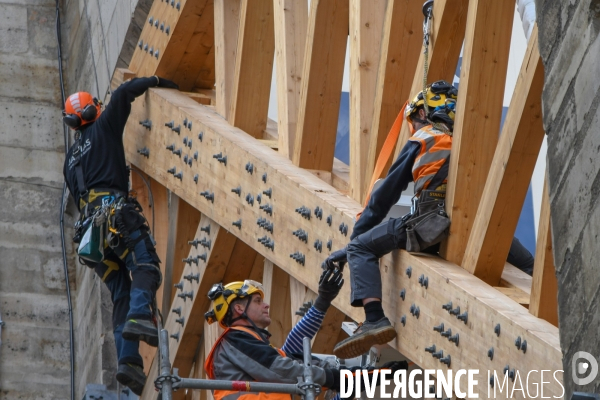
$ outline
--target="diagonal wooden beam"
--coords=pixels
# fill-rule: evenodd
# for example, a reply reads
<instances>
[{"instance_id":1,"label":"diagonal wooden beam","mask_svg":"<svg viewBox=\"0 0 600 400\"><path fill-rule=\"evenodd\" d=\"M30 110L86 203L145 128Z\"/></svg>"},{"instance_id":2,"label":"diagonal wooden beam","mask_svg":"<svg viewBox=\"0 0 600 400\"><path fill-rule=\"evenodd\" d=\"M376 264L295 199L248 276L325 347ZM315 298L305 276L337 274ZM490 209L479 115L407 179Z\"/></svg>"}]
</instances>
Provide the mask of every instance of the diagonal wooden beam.
<instances>
[{"instance_id":1,"label":"diagonal wooden beam","mask_svg":"<svg viewBox=\"0 0 600 400\"><path fill-rule=\"evenodd\" d=\"M345 320L346 316L338 307L331 306L327 312L321 326L314 339L312 346L312 351L316 353L327 354L332 354L334 348L338 341L337 339L341 330L342 322Z\"/></svg>"},{"instance_id":2,"label":"diagonal wooden beam","mask_svg":"<svg viewBox=\"0 0 600 400\"><path fill-rule=\"evenodd\" d=\"M348 238L342 233L352 229L353 217L360 208L358 203L342 195L309 172L296 167L286 158L230 125L212 109L202 106L175 90L151 89L134 103L124 139L128 159L154 177L209 218L226 227L240 220L243 228L232 227L230 232L313 291L317 290L321 262L329 252L327 245L330 239L332 249L346 245ZM436 369L442 366L424 348L435 342L452 355L452 368L496 369L501 376L503 367L509 362L528 370L546 366L550 369L560 369L561 357L557 328L531 315L527 310L455 264L436 258L416 257L402 251L383 257L381 265L383 284L383 307L394 320L400 337L393 346L424 368ZM349 285L345 285L333 305L356 321L365 317L360 310L349 305ZM431 329L441 320L460 333L461 343L474 344L458 348ZM467 325L441 308L450 300L469 314ZM175 132L164 126L163 121L181 121L185 118L193 122L194 131ZM192 148L187 147L180 157L164 147L174 143L179 147L185 138L193 140ZM525 354L513 346L516 336L526 339L530 345ZM488 342L498 346L498 357L491 361L485 357ZM154 128L149 132L138 124L139 118L152 120ZM419 318L413 317L409 311L413 303L422 310ZM292 234L300 228L309 234L305 241ZM494 325L502 324L502 335L498 338L494 333ZM485 396L488 387L483 380L478 392ZM191 168L183 159L196 153ZM255 223L260 218L270 223L268 229ZM136 150L147 146L149 158L143 156ZM560 395L560 387L557 382L549 391ZM405 301L399 299L400 288L406 288ZM418 283L420 275L428 278L428 285ZM254 205L245 201L248 194L254 196ZM402 316L407 317L405 326L399 322ZM231 191L239 186L241 190L240 195ZM260 206L256 200L258 193L262 195ZM175 175L166 171L175 167ZM196 138L202 132L202 143ZM213 157L220 154L221 163ZM412 272L409 277L406 272L410 266ZM314 246L318 239L323 246Z\"/></svg>"},{"instance_id":3,"label":"diagonal wooden beam","mask_svg":"<svg viewBox=\"0 0 600 400\"><path fill-rule=\"evenodd\" d=\"M289 276L290 298L290 308L292 320L292 325L295 325L301 318L301 316L296 314L306 301L307 295L308 295L306 286L305 286L291 275Z\"/></svg>"},{"instance_id":4,"label":"diagonal wooden beam","mask_svg":"<svg viewBox=\"0 0 600 400\"><path fill-rule=\"evenodd\" d=\"M349 134L350 146L350 197L362 203L365 197L365 190L370 178L367 174L367 160L371 138L374 134L372 128L382 36L386 4L385 0L350 0L349 24L350 48L350 130Z\"/></svg>"},{"instance_id":5,"label":"diagonal wooden beam","mask_svg":"<svg viewBox=\"0 0 600 400\"><path fill-rule=\"evenodd\" d=\"M212 89L215 82L214 25L213 0L207 0L176 2L164 2L155 0L151 8L141 34L138 46L135 50L130 63L129 68L139 76L158 75L175 81L183 91L190 91L194 88Z\"/></svg>"},{"instance_id":6,"label":"diagonal wooden beam","mask_svg":"<svg viewBox=\"0 0 600 400\"><path fill-rule=\"evenodd\" d=\"M242 0L240 11L240 20L237 45L234 79L230 109L228 119L231 125L239 128L254 137L261 138L266 127L275 46L274 37L273 0Z\"/></svg>"},{"instance_id":7,"label":"diagonal wooden beam","mask_svg":"<svg viewBox=\"0 0 600 400\"><path fill-rule=\"evenodd\" d=\"M541 97L544 81L544 69L538 50L537 29L534 28L520 72L499 141L492 162L466 247L462 265L467 270L493 286L498 284L506 261L522 208L545 133L543 127Z\"/></svg>"},{"instance_id":8,"label":"diagonal wooden beam","mask_svg":"<svg viewBox=\"0 0 600 400\"><path fill-rule=\"evenodd\" d=\"M304 54L308 23L308 5L306 0L274 0L275 34L277 86L278 116L278 143L280 152L289 157L293 156L293 149L295 138L302 78Z\"/></svg>"},{"instance_id":9,"label":"diagonal wooden beam","mask_svg":"<svg viewBox=\"0 0 600 400\"><path fill-rule=\"evenodd\" d=\"M551 323L558 327L557 280L555 272L554 259L552 249L552 231L550 217L550 204L549 200L547 176L544 185L538 232L535 258L533 280L531 295L531 301L529 310L532 315L543 319Z\"/></svg>"},{"instance_id":10,"label":"diagonal wooden beam","mask_svg":"<svg viewBox=\"0 0 600 400\"><path fill-rule=\"evenodd\" d=\"M187 258L192 246L188 242L190 237L194 235L197 230L201 217L199 211L180 198L175 193L170 193L169 204L169 224L166 256L164 260L165 268L165 272L163 275L163 289L164 293L162 305L162 312L165 316L169 311L171 305L176 293L173 289L172 285L181 281L184 267L183 259Z\"/></svg>"},{"instance_id":11,"label":"diagonal wooden beam","mask_svg":"<svg viewBox=\"0 0 600 400\"><path fill-rule=\"evenodd\" d=\"M427 82L431 83L441 79L452 83L459 58L465 34L469 0L435 0L433 8L433 20L431 28L431 39L429 51L428 74ZM421 52L407 100L412 100L423 88L423 82L425 59L423 52ZM411 134L407 124L403 124L394 155L396 159ZM422 14L419 21L423 21Z\"/></svg>"},{"instance_id":12,"label":"diagonal wooden beam","mask_svg":"<svg viewBox=\"0 0 600 400\"><path fill-rule=\"evenodd\" d=\"M343 76L349 19L348 0L312 0L311 4L307 38L304 56L298 116L295 139L293 161L295 165L307 169L332 171Z\"/></svg>"},{"instance_id":13,"label":"diagonal wooden beam","mask_svg":"<svg viewBox=\"0 0 600 400\"><path fill-rule=\"evenodd\" d=\"M272 336L271 343L278 347L282 347L292 327L292 319L290 295L290 279L287 273L267 259L264 263L263 285L265 292L265 300L270 306L269 312L271 319L271 323L268 329Z\"/></svg>"},{"instance_id":14,"label":"diagonal wooden beam","mask_svg":"<svg viewBox=\"0 0 600 400\"><path fill-rule=\"evenodd\" d=\"M162 260L166 260L169 226L169 221L168 190L161 184L149 176L136 168L131 174L132 190L136 193L138 201L142 207L145 216L151 229L154 227L152 233L157 243L155 247L158 257ZM145 343L140 343L140 354L144 361L145 372L148 372L153 358L156 353L156 348L149 346ZM164 285L158 288L156 295L157 304L162 305L164 294ZM160 265L160 267L163 278L166 274L166 265L163 261Z\"/></svg>"},{"instance_id":15,"label":"diagonal wooden beam","mask_svg":"<svg viewBox=\"0 0 600 400\"><path fill-rule=\"evenodd\" d=\"M341 330L342 323L346 317L344 313L332 305L327 312L319 330L313 339L312 344L312 353L331 354L338 341L338 337ZM306 287L290 274L290 295L292 304L291 309L294 326L302 317L295 314L303 304L314 301L317 297L316 293Z\"/></svg>"},{"instance_id":16,"label":"diagonal wooden beam","mask_svg":"<svg viewBox=\"0 0 600 400\"><path fill-rule=\"evenodd\" d=\"M374 105L373 119L368 150L367 162L365 170L367 184L373 172L377 158L389 131L400 109L409 96L413 80L413 75L419 60L419 51L422 47L422 4L410 0L388 1L386 7L380 56ZM390 158L384 171L388 170L393 160Z\"/></svg>"},{"instance_id":17,"label":"diagonal wooden beam","mask_svg":"<svg viewBox=\"0 0 600 400\"><path fill-rule=\"evenodd\" d=\"M440 253L445 258L459 265L463 260L465 249L478 208L498 139L501 117L512 26L514 15L514 5L510 2L493 2L478 0L470 0L458 98L446 201L446 209L452 221L449 237L442 247Z\"/></svg>"},{"instance_id":18,"label":"diagonal wooden beam","mask_svg":"<svg viewBox=\"0 0 600 400\"><path fill-rule=\"evenodd\" d=\"M184 275L192 275L199 274L199 283L192 279L183 281L183 290L179 289L172 305L172 309L166 317L164 326L170 334L178 336L169 338L169 350L170 360L174 368L179 368L181 376L188 376L193 363L195 350L204 328L204 314L208 309L210 302L206 295L214 283L218 283L223 279L233 251L237 238L223 229L209 218L203 215L201 219L199 228L195 234L195 238L210 241L210 249L199 244L191 249L189 256L197 260L198 266L195 262L186 264L183 271ZM141 399L156 399L157 394L150 383L145 389ZM148 375L148 381L153 382L157 375L157 363L156 358ZM210 235L199 229L210 225ZM191 293L192 298L179 296ZM206 257L206 262L198 258L198 256ZM179 314L171 311L179 309ZM193 240L194 236L188 239Z\"/></svg>"},{"instance_id":19,"label":"diagonal wooden beam","mask_svg":"<svg viewBox=\"0 0 600 400\"><path fill-rule=\"evenodd\" d=\"M235 66L239 28L241 0L214 0L215 20L214 24L215 30L215 63L216 75L215 79L216 103L216 108L217 112L227 119L229 116L235 72Z\"/></svg>"}]
</instances>

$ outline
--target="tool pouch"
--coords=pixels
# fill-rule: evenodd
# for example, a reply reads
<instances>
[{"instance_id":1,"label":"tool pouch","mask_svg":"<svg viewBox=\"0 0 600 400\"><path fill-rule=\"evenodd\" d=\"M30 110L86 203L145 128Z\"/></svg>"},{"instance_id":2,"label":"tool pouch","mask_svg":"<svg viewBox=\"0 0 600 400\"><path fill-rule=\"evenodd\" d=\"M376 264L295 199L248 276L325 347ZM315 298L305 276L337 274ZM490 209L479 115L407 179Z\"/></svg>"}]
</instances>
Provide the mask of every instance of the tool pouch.
<instances>
[{"instance_id":1,"label":"tool pouch","mask_svg":"<svg viewBox=\"0 0 600 400\"><path fill-rule=\"evenodd\" d=\"M104 256L104 248L107 225L107 220L105 212L99 212L90 218L91 222L88 225L86 230L85 230L78 247L78 254L81 259L95 263L103 262Z\"/></svg>"},{"instance_id":2,"label":"tool pouch","mask_svg":"<svg viewBox=\"0 0 600 400\"><path fill-rule=\"evenodd\" d=\"M439 243L448 236L450 223L448 216L445 211L445 201L436 199L428 199L419 202L417 209L417 213L410 218L406 223L406 231L407 239L406 250L409 252L420 252L427 248Z\"/></svg>"}]
</instances>

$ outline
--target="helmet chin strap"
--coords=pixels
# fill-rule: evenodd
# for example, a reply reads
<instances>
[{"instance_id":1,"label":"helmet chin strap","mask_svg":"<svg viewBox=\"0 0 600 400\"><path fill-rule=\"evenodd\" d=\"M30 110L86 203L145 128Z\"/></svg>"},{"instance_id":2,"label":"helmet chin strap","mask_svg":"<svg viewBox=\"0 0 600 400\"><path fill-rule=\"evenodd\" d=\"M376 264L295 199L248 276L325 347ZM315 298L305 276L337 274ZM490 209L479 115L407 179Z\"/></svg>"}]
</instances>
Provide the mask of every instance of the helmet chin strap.
<instances>
[{"instance_id":1,"label":"helmet chin strap","mask_svg":"<svg viewBox=\"0 0 600 400\"><path fill-rule=\"evenodd\" d=\"M424 120L419 118L415 116L414 116L410 118L412 119L411 120L419 123L424 125L428 125L431 123L426 119Z\"/></svg>"}]
</instances>

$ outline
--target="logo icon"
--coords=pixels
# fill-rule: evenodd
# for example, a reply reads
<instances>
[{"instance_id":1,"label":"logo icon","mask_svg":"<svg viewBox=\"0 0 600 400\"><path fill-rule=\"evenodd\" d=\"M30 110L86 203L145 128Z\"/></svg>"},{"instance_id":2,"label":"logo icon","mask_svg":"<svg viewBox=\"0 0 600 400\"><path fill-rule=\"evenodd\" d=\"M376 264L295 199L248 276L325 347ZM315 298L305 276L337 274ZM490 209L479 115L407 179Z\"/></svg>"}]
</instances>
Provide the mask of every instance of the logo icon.
<instances>
[{"instance_id":1,"label":"logo icon","mask_svg":"<svg viewBox=\"0 0 600 400\"><path fill-rule=\"evenodd\" d=\"M574 354L572 360L572 377L575 384L582 386L586 385L590 383L597 377L598 373L598 363L595 358L591 354L584 351L579 351ZM586 374L590 374L586 376Z\"/></svg>"}]
</instances>

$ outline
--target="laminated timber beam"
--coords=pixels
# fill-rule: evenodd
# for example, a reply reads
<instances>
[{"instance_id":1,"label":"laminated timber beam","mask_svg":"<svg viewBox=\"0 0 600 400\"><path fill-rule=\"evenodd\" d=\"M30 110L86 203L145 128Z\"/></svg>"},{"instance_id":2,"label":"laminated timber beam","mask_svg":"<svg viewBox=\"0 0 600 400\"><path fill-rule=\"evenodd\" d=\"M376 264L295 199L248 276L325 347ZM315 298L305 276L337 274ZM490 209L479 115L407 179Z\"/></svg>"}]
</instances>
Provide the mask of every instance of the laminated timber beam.
<instances>
[{"instance_id":1,"label":"laminated timber beam","mask_svg":"<svg viewBox=\"0 0 600 400\"><path fill-rule=\"evenodd\" d=\"M349 21L349 7L348 0L313 0L311 3L304 54L300 96L293 157L294 164L302 168L330 172L332 171L339 113Z\"/></svg>"},{"instance_id":2,"label":"laminated timber beam","mask_svg":"<svg viewBox=\"0 0 600 400\"><path fill-rule=\"evenodd\" d=\"M291 158L293 154L293 147L295 143L296 128L298 119L298 105L300 98L302 76L305 45L308 26L308 4L306 0L274 0L275 32L277 92L278 110L278 145L280 153Z\"/></svg>"},{"instance_id":3,"label":"laminated timber beam","mask_svg":"<svg viewBox=\"0 0 600 400\"><path fill-rule=\"evenodd\" d=\"M469 237L462 263L463 268L493 286L498 285L513 238L545 133L543 126L541 97L544 81L544 68L539 54L536 25L532 33L512 98L487 178Z\"/></svg>"},{"instance_id":4,"label":"laminated timber beam","mask_svg":"<svg viewBox=\"0 0 600 400\"><path fill-rule=\"evenodd\" d=\"M552 230L550 220L550 205L548 189L547 176L544 183L538 231L533 278L531 293L530 313L551 323L558 327L557 280L555 272L554 259L552 249Z\"/></svg>"},{"instance_id":5,"label":"laminated timber beam","mask_svg":"<svg viewBox=\"0 0 600 400\"><path fill-rule=\"evenodd\" d=\"M256 138L261 138L266 127L275 47L274 34L273 0L242 0L241 2L234 76L228 120L233 126L238 127Z\"/></svg>"},{"instance_id":6,"label":"laminated timber beam","mask_svg":"<svg viewBox=\"0 0 600 400\"><path fill-rule=\"evenodd\" d=\"M136 50L128 67L139 76L157 75L175 81L182 91L191 91L195 88L200 89L213 89L215 83L214 8L213 0L181 0L177 1L154 1L142 30Z\"/></svg>"},{"instance_id":7,"label":"laminated timber beam","mask_svg":"<svg viewBox=\"0 0 600 400\"><path fill-rule=\"evenodd\" d=\"M152 89L134 102L124 139L129 160L222 227L315 292L321 263L329 251L327 245L331 239L332 250L346 245L353 224L353 217L360 208L358 203L342 195L307 171L297 168L286 158L229 124L212 109L198 104L181 93L164 89ZM452 357L451 369L474 368L482 371L493 370L501 377L504 366L508 364L520 371L545 368L561 370L561 352L556 327L531 315L527 310L455 264L436 258L423 258L400 251L382 258L383 305L393 320L400 337L391 345L423 368L446 368L423 349L434 343ZM362 312L348 305L349 285L345 285L333 305L356 321L363 318ZM432 329L442 322L460 335L460 343L457 347ZM441 308L451 300L454 310L459 307L465 323ZM546 385L549 394L561 395L561 386L555 382ZM150 132L140 126L138 120L151 119L154 126ZM487 378L483 376L477 391L484 396L487 392ZM517 349L514 343L518 337L528 342L526 347ZM300 229L308 234L305 242L292 233ZM148 159L137 152L142 146L150 150ZM198 342L187 344L187 351L194 354ZM175 127L182 125L179 133L164 125L172 121ZM486 357L489 347L495 347L493 361ZM193 122L193 130L182 128L185 120ZM493 330L500 323L501 333L498 337ZM194 293L206 293L208 284ZM398 292L405 289L403 301ZM172 144L176 153L166 148Z\"/></svg>"},{"instance_id":8,"label":"laminated timber beam","mask_svg":"<svg viewBox=\"0 0 600 400\"><path fill-rule=\"evenodd\" d=\"M270 340L274 346L282 347L288 334L292 328L292 323L290 277L286 272L269 260L265 260L264 270L262 283L265 291L265 295L264 300L270 305L269 312L271 319L271 323L268 329L272 336Z\"/></svg>"},{"instance_id":9,"label":"laminated timber beam","mask_svg":"<svg viewBox=\"0 0 600 400\"><path fill-rule=\"evenodd\" d=\"M463 57L462 61L454 131L447 188L446 209L452 222L448 239L442 245L440 254L446 259L460 265L463 260L465 250L486 181L498 139L500 125L514 11L513 2L499 1L470 0L469 4Z\"/></svg>"},{"instance_id":10,"label":"laminated timber beam","mask_svg":"<svg viewBox=\"0 0 600 400\"><path fill-rule=\"evenodd\" d=\"M386 5L385 0L350 0L349 24L350 36L349 40L350 46L349 71L350 79L350 125L349 129L350 151L350 163L354 168L350 168L350 191L349 195L360 203L364 200L366 187L371 178L367 174L367 166L369 147L372 134L372 124L375 106L376 89L380 58L380 51Z\"/></svg>"},{"instance_id":11,"label":"laminated timber beam","mask_svg":"<svg viewBox=\"0 0 600 400\"><path fill-rule=\"evenodd\" d=\"M169 204L169 221L167 245L167 252L163 262L165 270L163 274L163 299L161 311L164 315L169 312L169 308L176 294L172 284L181 282L184 265L181 260L187 257L192 246L188 242L188 238L194 235L197 229L201 217L200 212L181 199L175 193L170 193Z\"/></svg>"},{"instance_id":12,"label":"laminated timber beam","mask_svg":"<svg viewBox=\"0 0 600 400\"><path fill-rule=\"evenodd\" d=\"M239 15L241 4L241 0L215 0L215 67L218 72L215 79L216 105L217 112L227 119L229 117L235 71L235 64L239 31Z\"/></svg>"},{"instance_id":13,"label":"laminated timber beam","mask_svg":"<svg viewBox=\"0 0 600 400\"><path fill-rule=\"evenodd\" d=\"M415 69L419 59L419 51L422 47L422 4L416 1L406 0L388 1L386 7L377 77L372 126L368 146L368 151L365 175L369 180L373 172L378 155L398 113L404 103L409 97ZM393 161L391 156L383 171L387 171Z\"/></svg>"}]
</instances>

